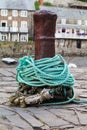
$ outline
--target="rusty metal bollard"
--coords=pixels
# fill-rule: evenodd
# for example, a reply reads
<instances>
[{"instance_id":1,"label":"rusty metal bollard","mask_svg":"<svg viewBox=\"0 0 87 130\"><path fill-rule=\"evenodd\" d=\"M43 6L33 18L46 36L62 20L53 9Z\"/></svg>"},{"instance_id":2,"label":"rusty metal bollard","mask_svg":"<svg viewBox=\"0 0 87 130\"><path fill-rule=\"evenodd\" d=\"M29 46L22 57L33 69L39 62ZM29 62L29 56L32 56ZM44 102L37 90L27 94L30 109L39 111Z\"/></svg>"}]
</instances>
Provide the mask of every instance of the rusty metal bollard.
<instances>
[{"instance_id":1,"label":"rusty metal bollard","mask_svg":"<svg viewBox=\"0 0 87 130\"><path fill-rule=\"evenodd\" d=\"M37 11L34 15L34 26L35 42L35 59L39 59L49 57L53 57L55 54L55 43L54 45L55 41L55 37L54 39L55 34L55 30L57 15L54 13L49 11L43 10L41 11Z\"/></svg>"}]
</instances>

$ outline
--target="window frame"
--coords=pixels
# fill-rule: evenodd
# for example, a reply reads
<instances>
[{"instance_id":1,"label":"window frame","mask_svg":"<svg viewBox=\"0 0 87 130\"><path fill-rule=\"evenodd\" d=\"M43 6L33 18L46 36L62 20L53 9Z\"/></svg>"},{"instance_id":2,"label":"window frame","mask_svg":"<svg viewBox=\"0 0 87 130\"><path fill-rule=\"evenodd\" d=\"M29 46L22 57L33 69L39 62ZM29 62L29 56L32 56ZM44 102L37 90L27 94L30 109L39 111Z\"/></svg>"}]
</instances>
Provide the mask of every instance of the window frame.
<instances>
[{"instance_id":1,"label":"window frame","mask_svg":"<svg viewBox=\"0 0 87 130\"><path fill-rule=\"evenodd\" d=\"M12 10L12 15L13 17L17 17L18 15L18 10Z\"/></svg>"},{"instance_id":2,"label":"window frame","mask_svg":"<svg viewBox=\"0 0 87 130\"><path fill-rule=\"evenodd\" d=\"M1 27L7 27L7 21L5 20L1 20ZM6 26L2 26L2 25L4 22Z\"/></svg>"},{"instance_id":3,"label":"window frame","mask_svg":"<svg viewBox=\"0 0 87 130\"><path fill-rule=\"evenodd\" d=\"M2 9L1 12L1 16L8 16L8 10L4 9Z\"/></svg>"},{"instance_id":4,"label":"window frame","mask_svg":"<svg viewBox=\"0 0 87 130\"><path fill-rule=\"evenodd\" d=\"M28 15L28 14L27 10L23 10L20 12L20 16L23 17L27 17Z\"/></svg>"},{"instance_id":5,"label":"window frame","mask_svg":"<svg viewBox=\"0 0 87 130\"><path fill-rule=\"evenodd\" d=\"M27 35L26 34L22 34L20 37L20 41L22 42L26 42L27 40Z\"/></svg>"},{"instance_id":6,"label":"window frame","mask_svg":"<svg viewBox=\"0 0 87 130\"><path fill-rule=\"evenodd\" d=\"M21 21L21 28L27 28L28 26L28 25L27 21Z\"/></svg>"},{"instance_id":7,"label":"window frame","mask_svg":"<svg viewBox=\"0 0 87 130\"><path fill-rule=\"evenodd\" d=\"M7 34L2 34L1 37L1 41L6 41L7 39Z\"/></svg>"},{"instance_id":8,"label":"window frame","mask_svg":"<svg viewBox=\"0 0 87 130\"><path fill-rule=\"evenodd\" d=\"M18 21L12 21L12 26L13 28L18 27Z\"/></svg>"},{"instance_id":9,"label":"window frame","mask_svg":"<svg viewBox=\"0 0 87 130\"><path fill-rule=\"evenodd\" d=\"M12 37L12 41L18 41L18 35L17 34L13 34Z\"/></svg>"}]
</instances>

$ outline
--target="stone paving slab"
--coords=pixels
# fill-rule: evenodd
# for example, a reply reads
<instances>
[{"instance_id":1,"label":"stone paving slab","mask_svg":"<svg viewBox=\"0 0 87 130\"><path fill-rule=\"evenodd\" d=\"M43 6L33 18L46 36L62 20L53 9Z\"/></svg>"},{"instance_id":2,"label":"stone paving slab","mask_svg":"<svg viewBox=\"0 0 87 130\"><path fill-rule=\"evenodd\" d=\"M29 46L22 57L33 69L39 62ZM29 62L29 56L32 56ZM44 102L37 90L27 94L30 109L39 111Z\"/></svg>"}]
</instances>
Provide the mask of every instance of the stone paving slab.
<instances>
[{"instance_id":1,"label":"stone paving slab","mask_svg":"<svg viewBox=\"0 0 87 130\"><path fill-rule=\"evenodd\" d=\"M0 130L8 130L7 126L3 125L0 125Z\"/></svg>"},{"instance_id":2,"label":"stone paving slab","mask_svg":"<svg viewBox=\"0 0 87 130\"><path fill-rule=\"evenodd\" d=\"M41 109L41 111L38 107L39 110L38 111L34 111L33 113L37 119L38 119L42 120L45 125L45 123L50 127L54 127L54 126L58 127L64 125L68 125L69 123L61 118L56 116L56 115L47 110Z\"/></svg>"},{"instance_id":3,"label":"stone paving slab","mask_svg":"<svg viewBox=\"0 0 87 130\"><path fill-rule=\"evenodd\" d=\"M35 115L28 111L24 109L24 110L21 108L18 109L18 108L13 109L25 120L27 120L27 122L28 122L34 127L42 127L43 125L43 123L36 119L35 116ZM34 115L34 116L33 117L33 115Z\"/></svg>"},{"instance_id":4,"label":"stone paving slab","mask_svg":"<svg viewBox=\"0 0 87 130\"><path fill-rule=\"evenodd\" d=\"M0 104L1 102L0 109L0 130L87 130L87 104L85 103L75 104L75 103L63 105L47 106L39 107L35 107L21 108L9 106L8 104L1 104L6 100L7 100L10 95L14 94L14 93L18 88L18 84L16 81L16 66L7 66L7 69L5 65L5 70L4 68L0 68ZM86 67L82 68L71 68L70 70L71 72L74 76L76 80L74 87L75 87L76 95L82 99L87 99L86 95L87 93L87 69Z\"/></svg>"}]
</instances>

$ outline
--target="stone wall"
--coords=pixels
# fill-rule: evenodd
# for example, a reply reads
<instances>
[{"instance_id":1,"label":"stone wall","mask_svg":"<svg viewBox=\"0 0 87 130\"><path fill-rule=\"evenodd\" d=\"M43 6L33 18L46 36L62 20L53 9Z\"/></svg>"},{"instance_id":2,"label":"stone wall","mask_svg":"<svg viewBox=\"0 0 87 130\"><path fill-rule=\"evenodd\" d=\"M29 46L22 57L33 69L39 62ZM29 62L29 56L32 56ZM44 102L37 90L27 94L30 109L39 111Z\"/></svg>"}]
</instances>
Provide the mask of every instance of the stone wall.
<instances>
[{"instance_id":1,"label":"stone wall","mask_svg":"<svg viewBox=\"0 0 87 130\"><path fill-rule=\"evenodd\" d=\"M78 48L77 45L77 41L75 40L56 40L55 43L55 48L56 54L59 53L63 55L67 55L72 56L70 55L79 56L83 56L87 55L87 41L83 40L85 41L81 41L81 48Z\"/></svg>"},{"instance_id":2,"label":"stone wall","mask_svg":"<svg viewBox=\"0 0 87 130\"><path fill-rule=\"evenodd\" d=\"M27 55L33 55L34 54L34 50L35 46L34 48L34 42L32 41L30 41L26 43L12 42L14 43L10 42L0 42L0 58L5 57L19 57Z\"/></svg>"},{"instance_id":3,"label":"stone wall","mask_svg":"<svg viewBox=\"0 0 87 130\"><path fill-rule=\"evenodd\" d=\"M26 55L34 55L35 53L35 45L33 41L29 41L28 43L23 43L13 42L15 43L7 42L0 42L0 58L3 57L10 57L8 56L13 57L20 57ZM61 54L65 56L87 56L87 41L82 41L81 44L81 48L77 48L77 41L73 40L74 41L70 40L55 40L55 53L57 54Z\"/></svg>"}]
</instances>

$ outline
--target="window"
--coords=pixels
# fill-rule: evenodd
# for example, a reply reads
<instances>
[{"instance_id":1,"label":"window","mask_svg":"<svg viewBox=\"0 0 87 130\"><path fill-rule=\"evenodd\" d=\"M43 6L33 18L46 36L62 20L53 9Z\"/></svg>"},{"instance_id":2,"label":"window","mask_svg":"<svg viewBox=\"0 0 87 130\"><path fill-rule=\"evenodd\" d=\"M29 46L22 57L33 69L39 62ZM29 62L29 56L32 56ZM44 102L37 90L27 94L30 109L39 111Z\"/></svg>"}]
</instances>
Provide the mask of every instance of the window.
<instances>
[{"instance_id":1,"label":"window","mask_svg":"<svg viewBox=\"0 0 87 130\"><path fill-rule=\"evenodd\" d=\"M77 22L78 25L81 25L82 23L81 19L80 21L79 19Z\"/></svg>"},{"instance_id":2,"label":"window","mask_svg":"<svg viewBox=\"0 0 87 130\"><path fill-rule=\"evenodd\" d=\"M1 16L7 16L8 14L8 10L1 10Z\"/></svg>"},{"instance_id":3,"label":"window","mask_svg":"<svg viewBox=\"0 0 87 130\"><path fill-rule=\"evenodd\" d=\"M20 37L20 41L25 42L27 41L27 35L21 35Z\"/></svg>"},{"instance_id":4,"label":"window","mask_svg":"<svg viewBox=\"0 0 87 130\"><path fill-rule=\"evenodd\" d=\"M2 27L6 27L6 23L4 21L2 24Z\"/></svg>"},{"instance_id":5,"label":"window","mask_svg":"<svg viewBox=\"0 0 87 130\"><path fill-rule=\"evenodd\" d=\"M87 26L87 20L84 21L86 26Z\"/></svg>"},{"instance_id":6,"label":"window","mask_svg":"<svg viewBox=\"0 0 87 130\"><path fill-rule=\"evenodd\" d=\"M61 23L64 24L66 24L66 19L61 19Z\"/></svg>"},{"instance_id":7,"label":"window","mask_svg":"<svg viewBox=\"0 0 87 130\"><path fill-rule=\"evenodd\" d=\"M2 27L6 27L7 25L7 21L1 21L1 25Z\"/></svg>"},{"instance_id":8,"label":"window","mask_svg":"<svg viewBox=\"0 0 87 130\"><path fill-rule=\"evenodd\" d=\"M18 26L18 22L17 21L13 21L12 23L12 27L17 27Z\"/></svg>"},{"instance_id":9,"label":"window","mask_svg":"<svg viewBox=\"0 0 87 130\"><path fill-rule=\"evenodd\" d=\"M7 35L6 34L2 34L1 39L2 41L6 41L7 39Z\"/></svg>"},{"instance_id":10,"label":"window","mask_svg":"<svg viewBox=\"0 0 87 130\"><path fill-rule=\"evenodd\" d=\"M17 17L18 15L18 11L17 10L13 10L12 12L12 16Z\"/></svg>"},{"instance_id":11,"label":"window","mask_svg":"<svg viewBox=\"0 0 87 130\"><path fill-rule=\"evenodd\" d=\"M21 21L21 27L23 28L27 28L27 21Z\"/></svg>"},{"instance_id":12,"label":"window","mask_svg":"<svg viewBox=\"0 0 87 130\"><path fill-rule=\"evenodd\" d=\"M17 34L13 34L12 37L12 41L18 41L18 35Z\"/></svg>"},{"instance_id":13,"label":"window","mask_svg":"<svg viewBox=\"0 0 87 130\"><path fill-rule=\"evenodd\" d=\"M27 17L27 11L21 11L21 17Z\"/></svg>"}]
</instances>

